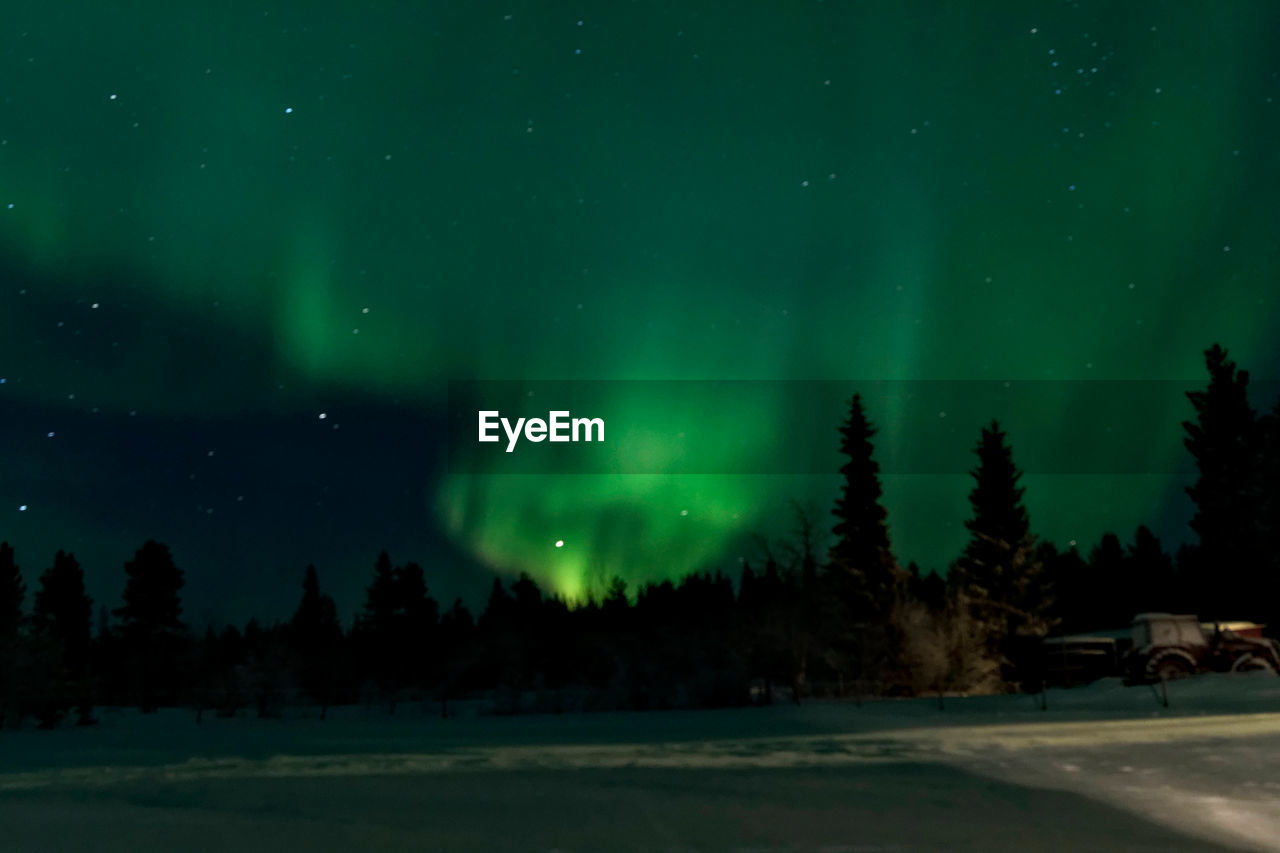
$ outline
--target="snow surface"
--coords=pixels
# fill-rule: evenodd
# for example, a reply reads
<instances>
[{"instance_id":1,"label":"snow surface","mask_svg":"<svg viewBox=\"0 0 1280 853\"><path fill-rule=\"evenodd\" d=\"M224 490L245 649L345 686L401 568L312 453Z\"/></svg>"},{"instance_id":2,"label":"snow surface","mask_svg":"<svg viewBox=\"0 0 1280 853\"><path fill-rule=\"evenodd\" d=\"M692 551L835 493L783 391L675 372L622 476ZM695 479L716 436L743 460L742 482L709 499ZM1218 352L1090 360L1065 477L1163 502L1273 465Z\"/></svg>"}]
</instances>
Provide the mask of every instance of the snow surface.
<instances>
[{"instance_id":1,"label":"snow surface","mask_svg":"<svg viewBox=\"0 0 1280 853\"><path fill-rule=\"evenodd\" d=\"M1035 697L985 697L912 700L814 703L706 712L663 712L494 717L462 705L456 718L440 720L437 706L334 709L323 723L312 715L285 720L221 719L175 710L145 717L124 710L102 710L96 728L0 733L0 850L118 850L661 850L752 851L775 850L1280 850L1280 678L1259 674L1200 677L1170 684L1167 710L1155 690L1106 681L1079 689L1049 691L1046 711Z\"/></svg>"}]
</instances>

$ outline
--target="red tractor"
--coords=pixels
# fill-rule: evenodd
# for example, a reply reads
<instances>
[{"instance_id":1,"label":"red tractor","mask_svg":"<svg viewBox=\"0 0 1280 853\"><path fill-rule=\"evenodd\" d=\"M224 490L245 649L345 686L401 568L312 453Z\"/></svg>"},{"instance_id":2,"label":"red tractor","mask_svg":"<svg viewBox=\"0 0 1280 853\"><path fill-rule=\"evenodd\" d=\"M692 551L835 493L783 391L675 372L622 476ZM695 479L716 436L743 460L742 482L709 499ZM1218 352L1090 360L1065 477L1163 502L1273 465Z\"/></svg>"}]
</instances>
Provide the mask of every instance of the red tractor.
<instances>
[{"instance_id":1,"label":"red tractor","mask_svg":"<svg viewBox=\"0 0 1280 853\"><path fill-rule=\"evenodd\" d=\"M1261 635L1262 626L1251 623L1201 623L1196 616L1159 613L1147 613L1136 616L1132 624L1132 646L1124 655L1121 664L1126 683L1152 683L1208 672L1261 672L1280 673L1280 644Z\"/></svg>"}]
</instances>

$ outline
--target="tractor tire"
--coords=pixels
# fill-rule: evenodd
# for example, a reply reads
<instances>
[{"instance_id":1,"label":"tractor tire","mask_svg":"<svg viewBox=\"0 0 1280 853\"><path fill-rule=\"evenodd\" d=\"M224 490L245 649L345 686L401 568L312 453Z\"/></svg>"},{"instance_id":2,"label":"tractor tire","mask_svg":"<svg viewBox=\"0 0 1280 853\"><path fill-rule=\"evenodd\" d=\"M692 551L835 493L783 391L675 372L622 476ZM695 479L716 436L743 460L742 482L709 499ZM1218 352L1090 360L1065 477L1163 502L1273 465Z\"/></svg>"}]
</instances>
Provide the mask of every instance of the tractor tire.
<instances>
[{"instance_id":1,"label":"tractor tire","mask_svg":"<svg viewBox=\"0 0 1280 853\"><path fill-rule=\"evenodd\" d=\"M1145 669L1145 675L1150 682L1159 682L1189 677L1196 674L1199 668L1194 659L1186 652L1180 649L1164 649L1154 653L1147 663Z\"/></svg>"},{"instance_id":2,"label":"tractor tire","mask_svg":"<svg viewBox=\"0 0 1280 853\"><path fill-rule=\"evenodd\" d=\"M1265 672L1276 676L1277 672L1275 664L1267 658L1247 653L1242 655L1233 663L1231 671L1241 673Z\"/></svg>"}]
</instances>

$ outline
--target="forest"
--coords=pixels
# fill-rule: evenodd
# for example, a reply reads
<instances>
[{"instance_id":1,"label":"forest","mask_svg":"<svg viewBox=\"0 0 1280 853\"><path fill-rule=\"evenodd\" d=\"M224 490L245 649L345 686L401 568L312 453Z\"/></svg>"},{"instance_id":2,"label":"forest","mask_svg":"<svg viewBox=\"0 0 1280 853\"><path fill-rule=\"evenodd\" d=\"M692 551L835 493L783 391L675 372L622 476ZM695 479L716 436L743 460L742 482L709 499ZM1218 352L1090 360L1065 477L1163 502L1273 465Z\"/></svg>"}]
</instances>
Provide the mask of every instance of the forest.
<instances>
[{"instance_id":1,"label":"forest","mask_svg":"<svg viewBox=\"0 0 1280 853\"><path fill-rule=\"evenodd\" d=\"M1189 394L1190 418L1181 425L1198 473L1187 493L1194 506L1193 539L1170 552L1145 525L1126 538L1107 532L1086 555L1036 536L1025 506L1012 440L994 420L976 438L967 546L942 572L901 564L894 558L874 448L876 430L855 393L839 433L844 463L831 526L797 505L790 541L761 547L761 557L728 573L716 570L630 588L620 578L586 601L570 602L542 590L530 576L495 580L482 610L474 615L460 599L446 606L432 597L423 566L378 554L362 608L345 624L313 565L301 571L301 597L290 620L194 630L183 621L183 572L167 545L147 540L124 565L122 606L95 611L75 555L59 550L29 589L12 546L0 543L0 728L94 724L96 706L189 707L196 714L280 716L302 706L323 717L331 706L355 703L423 707L448 718L451 702L485 696L496 713L728 706L825 696L851 698L1041 691L1041 640L1050 634L1125 627L1137 612L1174 611L1276 624L1280 604L1280 401L1263 413L1250 403L1248 375L1216 344L1205 352L1208 385Z\"/></svg>"}]
</instances>

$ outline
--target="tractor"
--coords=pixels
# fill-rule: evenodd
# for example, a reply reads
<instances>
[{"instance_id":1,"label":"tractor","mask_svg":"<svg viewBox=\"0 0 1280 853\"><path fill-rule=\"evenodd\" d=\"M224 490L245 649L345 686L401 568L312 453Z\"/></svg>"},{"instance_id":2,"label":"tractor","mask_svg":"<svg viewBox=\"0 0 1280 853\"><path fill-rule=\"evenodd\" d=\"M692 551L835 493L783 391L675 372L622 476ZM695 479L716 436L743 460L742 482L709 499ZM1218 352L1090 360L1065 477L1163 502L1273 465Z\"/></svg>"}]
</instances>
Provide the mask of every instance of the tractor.
<instances>
[{"instance_id":1,"label":"tractor","mask_svg":"<svg viewBox=\"0 0 1280 853\"><path fill-rule=\"evenodd\" d=\"M1261 672L1280 673L1280 643L1261 636L1260 626L1249 625L1247 630L1238 624L1215 622L1202 624L1196 616L1161 613L1144 613L1135 617L1132 624L1132 646L1124 655L1121 665L1126 684L1154 683L1209 672Z\"/></svg>"}]
</instances>

